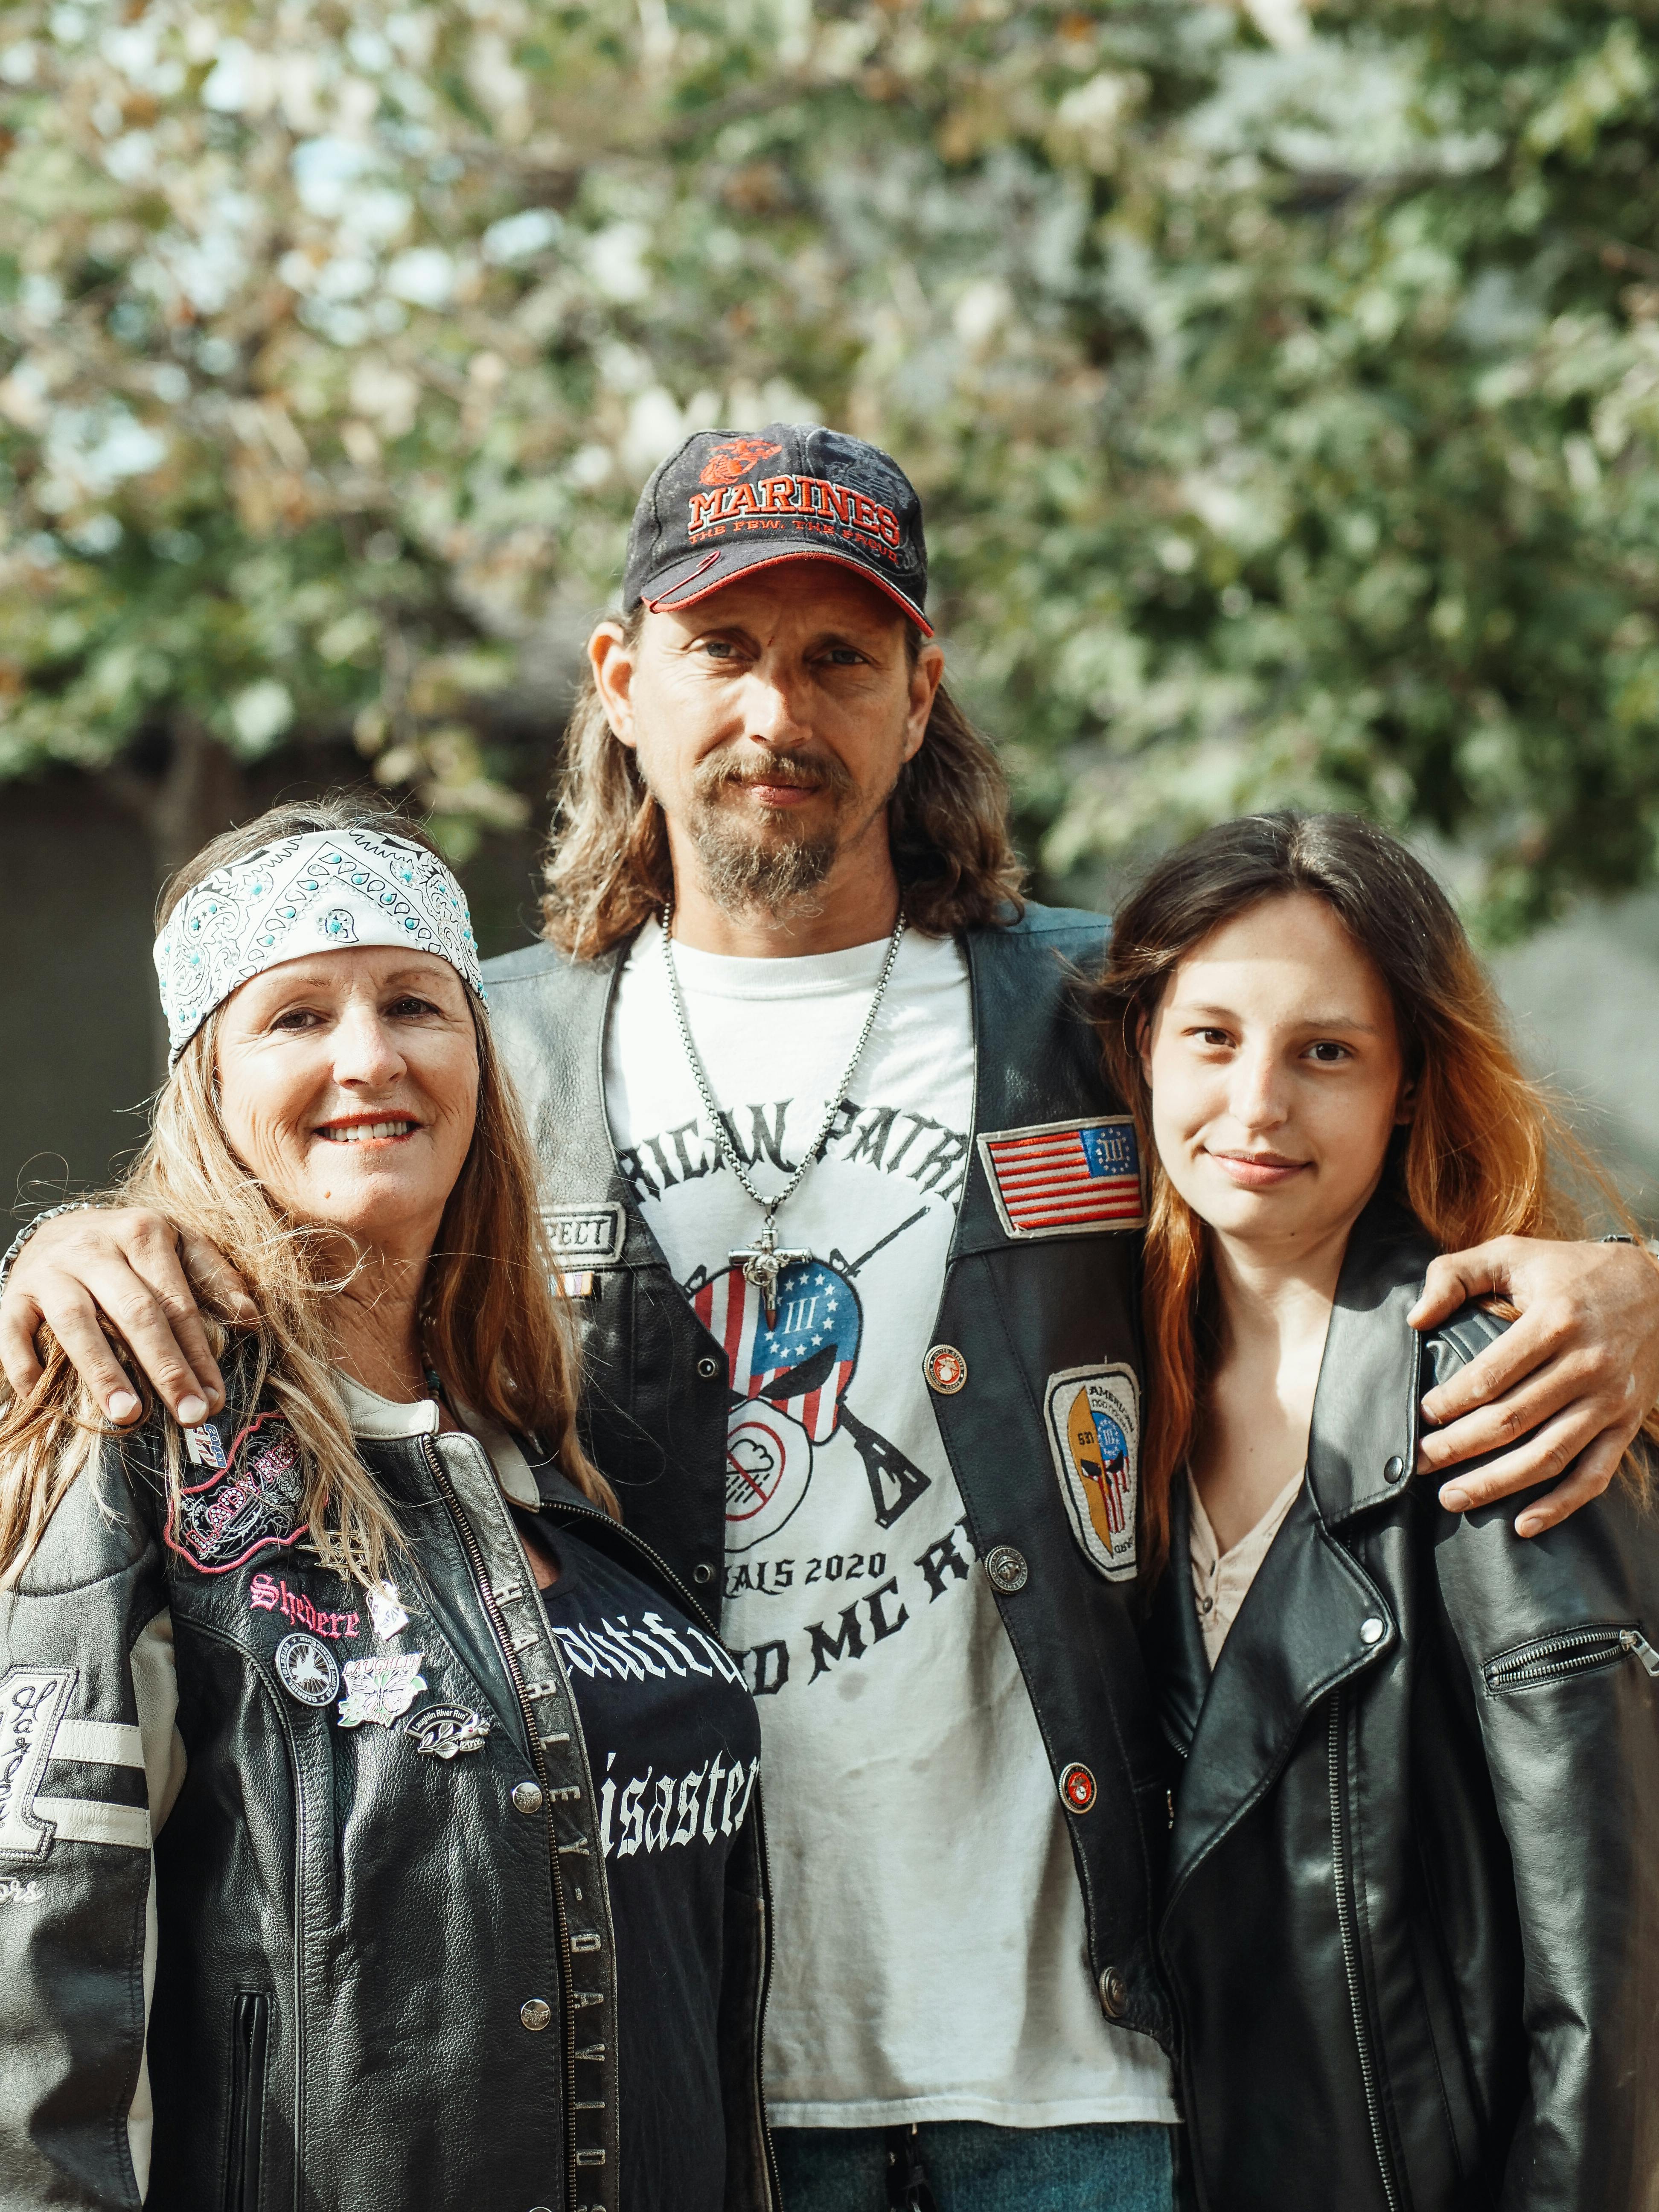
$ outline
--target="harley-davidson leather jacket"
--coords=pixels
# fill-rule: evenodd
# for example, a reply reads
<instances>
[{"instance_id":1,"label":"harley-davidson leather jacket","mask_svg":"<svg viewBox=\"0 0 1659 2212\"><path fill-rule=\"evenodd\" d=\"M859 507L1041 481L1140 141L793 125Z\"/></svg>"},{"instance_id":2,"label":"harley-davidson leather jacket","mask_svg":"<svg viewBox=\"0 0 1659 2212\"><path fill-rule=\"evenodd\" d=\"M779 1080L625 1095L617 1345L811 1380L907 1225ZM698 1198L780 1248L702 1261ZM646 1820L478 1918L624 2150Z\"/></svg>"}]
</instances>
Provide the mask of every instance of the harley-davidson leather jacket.
<instances>
[{"instance_id":1,"label":"harley-davidson leather jacket","mask_svg":"<svg viewBox=\"0 0 1659 2212\"><path fill-rule=\"evenodd\" d=\"M409 1541L391 1600L323 1571L295 1526L294 1445L277 1422L236 1439L228 1465L185 1468L186 1494L168 1522L156 1424L97 1445L15 1585L0 1593L0 2208L161 2206L176 2212L431 2212L462 2205L616 2212L619 2203L617 1977L599 1815L571 1687L507 1499L604 1548L696 1622L707 1615L654 1554L592 1505L532 1446L484 1449L471 1436L357 1437ZM726 1863L719 2035L729 2212L775 2212L758 2067L769 1941L759 1803L752 1783Z\"/></svg>"},{"instance_id":2,"label":"harley-davidson leather jacket","mask_svg":"<svg viewBox=\"0 0 1659 2212\"><path fill-rule=\"evenodd\" d=\"M1410 1216L1380 1197L1357 1224L1345 1261L1318 1385L1304 1480L1209 1674L1188 1573L1188 1492L1178 1485L1170 1556L1148 1635L1167 1730L1182 1763L1159 1945L1182 2028L1183 2093L1198 2203L1210 2212L1652 2212L1659 2195L1659 1523L1627 1480L1540 1538L1514 1534L1515 1502L1456 1516L1413 1472L1421 1395L1491 1342L1504 1324L1472 1309L1425 1340L1405 1320L1435 1251Z\"/></svg>"}]
</instances>

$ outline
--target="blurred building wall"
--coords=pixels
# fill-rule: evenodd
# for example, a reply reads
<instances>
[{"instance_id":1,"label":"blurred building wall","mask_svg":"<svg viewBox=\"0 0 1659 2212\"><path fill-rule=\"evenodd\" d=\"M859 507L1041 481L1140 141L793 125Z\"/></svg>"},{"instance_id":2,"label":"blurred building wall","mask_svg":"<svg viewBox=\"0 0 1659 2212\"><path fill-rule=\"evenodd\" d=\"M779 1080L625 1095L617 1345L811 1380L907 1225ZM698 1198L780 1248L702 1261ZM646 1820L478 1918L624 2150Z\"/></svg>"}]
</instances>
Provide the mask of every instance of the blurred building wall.
<instances>
[{"instance_id":1,"label":"blurred building wall","mask_svg":"<svg viewBox=\"0 0 1659 2212\"><path fill-rule=\"evenodd\" d=\"M1515 1022L1518 1042L1531 1067L1553 1088L1575 1132L1608 1169L1629 1204L1650 1229L1659 1229L1659 895L1647 894L1604 904L1584 904L1563 923L1497 957L1492 967Z\"/></svg>"}]
</instances>

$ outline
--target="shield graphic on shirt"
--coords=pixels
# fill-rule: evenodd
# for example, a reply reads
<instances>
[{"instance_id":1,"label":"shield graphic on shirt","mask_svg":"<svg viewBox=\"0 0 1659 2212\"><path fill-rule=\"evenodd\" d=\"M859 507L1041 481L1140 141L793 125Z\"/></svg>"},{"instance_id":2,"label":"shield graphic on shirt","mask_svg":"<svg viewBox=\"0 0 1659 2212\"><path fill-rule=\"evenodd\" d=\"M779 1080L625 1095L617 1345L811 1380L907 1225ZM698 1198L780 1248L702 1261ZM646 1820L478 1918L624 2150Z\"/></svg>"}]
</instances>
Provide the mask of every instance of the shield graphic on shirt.
<instances>
[{"instance_id":1,"label":"shield graphic on shirt","mask_svg":"<svg viewBox=\"0 0 1659 2212\"><path fill-rule=\"evenodd\" d=\"M698 1318L726 1351L732 1392L740 1399L763 1399L789 1414L815 1444L827 1441L837 1430L842 1398L855 1370L861 1328L860 1303L849 1280L836 1268L816 1258L786 1267L778 1279L775 1322L769 1325L761 1292L735 1265L696 1289L691 1300Z\"/></svg>"}]
</instances>

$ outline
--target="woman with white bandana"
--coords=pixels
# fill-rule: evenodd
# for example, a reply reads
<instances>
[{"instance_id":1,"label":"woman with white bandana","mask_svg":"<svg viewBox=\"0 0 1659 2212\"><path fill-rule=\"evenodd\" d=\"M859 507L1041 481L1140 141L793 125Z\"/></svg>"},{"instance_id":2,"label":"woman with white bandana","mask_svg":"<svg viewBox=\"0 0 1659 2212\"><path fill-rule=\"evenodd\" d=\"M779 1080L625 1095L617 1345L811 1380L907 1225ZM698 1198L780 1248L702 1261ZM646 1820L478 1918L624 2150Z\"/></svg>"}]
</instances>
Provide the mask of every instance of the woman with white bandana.
<instances>
[{"instance_id":1,"label":"woman with white bandana","mask_svg":"<svg viewBox=\"0 0 1659 2212\"><path fill-rule=\"evenodd\" d=\"M767 1923L753 1705L698 1602L617 1525L612 1495L575 1432L574 1360L541 1233L529 1145L493 1049L464 894L417 830L356 805L285 807L211 845L173 884L155 954L172 1050L149 1139L122 1189L222 1249L252 1288L254 1310L214 1324L231 1395L219 1421L183 1431L158 1407L125 1432L112 1431L56 1347L29 1396L0 1406L0 2197L8 2205L419 2208L469 2203L602 2212L764 2212L775 2203L757 2078Z\"/></svg>"}]
</instances>

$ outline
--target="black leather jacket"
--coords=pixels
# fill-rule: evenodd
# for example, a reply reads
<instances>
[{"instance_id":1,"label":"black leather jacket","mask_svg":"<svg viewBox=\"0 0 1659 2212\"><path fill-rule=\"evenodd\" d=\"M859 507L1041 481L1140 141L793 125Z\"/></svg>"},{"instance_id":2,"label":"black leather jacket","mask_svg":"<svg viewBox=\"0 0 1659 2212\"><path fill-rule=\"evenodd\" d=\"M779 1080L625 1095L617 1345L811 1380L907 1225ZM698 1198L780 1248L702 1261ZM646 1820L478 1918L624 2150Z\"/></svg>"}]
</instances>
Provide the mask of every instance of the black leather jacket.
<instances>
[{"instance_id":1,"label":"black leather jacket","mask_svg":"<svg viewBox=\"0 0 1659 2212\"><path fill-rule=\"evenodd\" d=\"M1184 1757L1160 1944L1184 2030L1184 2090L1199 2202L1206 2212L1634 2212L1659 2202L1659 1528L1623 1481L1565 1524L1531 1541L1513 1534L1516 1502L1460 1517L1439 1508L1432 1483L1412 1480L1420 1395L1490 1342L1502 1325L1472 1309L1425 1343L1405 1321L1433 1250L1411 1218L1380 1199L1355 1227L1318 1382L1305 1486L1269 1551L1210 1678L1190 1594L1185 1484L1150 1636L1168 1733Z\"/></svg>"},{"instance_id":2,"label":"black leather jacket","mask_svg":"<svg viewBox=\"0 0 1659 2212\"><path fill-rule=\"evenodd\" d=\"M970 1158L933 1338L963 1355L966 1382L933 1401L972 1536L1019 1662L1066 1810L1085 1911L1090 1965L1108 2017L1171 2045L1172 2019L1153 1956L1152 1915L1168 1831L1167 1778L1133 1610L1133 1579L1110 1579L1087 1554L1073 1519L1049 1408L1060 1377L1115 1367L1139 1388L1139 1235L1110 1230L1018 1237L1000 1213L980 1140L994 1133L1122 1115L1072 988L1072 970L1097 965L1108 926L1098 915L1032 907L1015 926L966 933L977 1066ZM605 1020L623 951L574 963L544 944L487 964L493 1031L531 1120L552 1226L584 1297L589 1440L620 1498L625 1519L699 1591L718 1590L724 1557L728 1367L722 1346L702 1326L645 1223L612 1147L602 1090Z\"/></svg>"},{"instance_id":3,"label":"black leather jacket","mask_svg":"<svg viewBox=\"0 0 1659 2212\"><path fill-rule=\"evenodd\" d=\"M470 1438L451 1466L426 1437L359 1443L410 1537L413 1559L397 1571L409 1625L391 1641L372 1626L364 1596L291 1544L205 1573L161 1539L153 1424L75 1483L16 1589L0 1595L0 2208L137 2206L154 2104L149 2203L176 2212L393 2212L459 2206L617 2212L615 1956L592 1783L562 1657L494 1470ZM757 2060L767 1966L767 1907L757 1797L729 1858L720 2028L730 2212L775 2212ZM650 1553L596 1510L550 1464L531 1464L544 1513L601 1545L696 1619L696 1603ZM416 1653L422 1686L408 1717L343 1725L331 1663ZM410 1727L435 1706L489 1723L470 1755L439 1756ZM155 1970L145 2083L146 1996Z\"/></svg>"}]
</instances>

